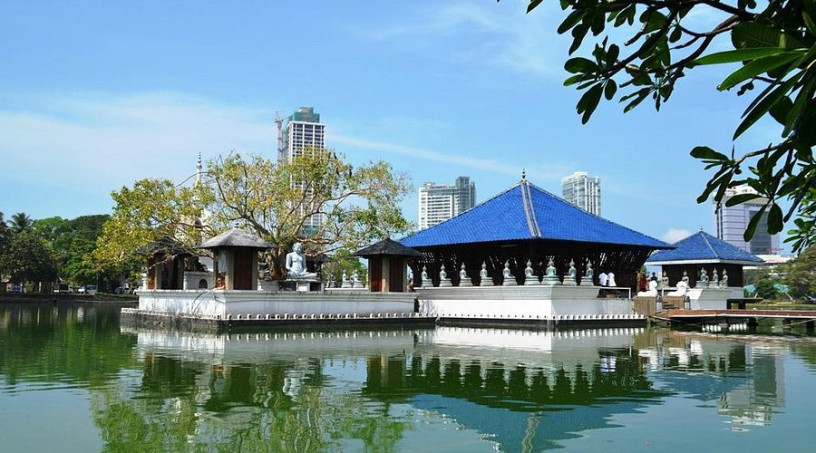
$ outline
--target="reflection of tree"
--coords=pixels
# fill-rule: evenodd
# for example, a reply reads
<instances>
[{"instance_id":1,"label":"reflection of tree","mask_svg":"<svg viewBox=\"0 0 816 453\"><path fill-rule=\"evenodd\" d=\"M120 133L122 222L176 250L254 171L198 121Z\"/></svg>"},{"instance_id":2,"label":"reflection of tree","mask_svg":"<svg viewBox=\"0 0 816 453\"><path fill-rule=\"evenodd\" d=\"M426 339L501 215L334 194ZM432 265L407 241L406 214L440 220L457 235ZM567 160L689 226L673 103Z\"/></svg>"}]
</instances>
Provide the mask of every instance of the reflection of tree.
<instances>
[{"instance_id":1,"label":"reflection of tree","mask_svg":"<svg viewBox=\"0 0 816 453\"><path fill-rule=\"evenodd\" d=\"M321 362L315 359L278 363L223 365L205 366L199 363L184 363L180 359L146 353L140 386L131 394L124 382L117 388L107 388L95 394L94 403L95 421L101 429L107 451L133 450L150 451L207 449L221 451L336 451L351 441L359 441L365 451L378 452L396 451L396 446L408 424L392 412L388 403L373 403L356 392L326 390L333 385L324 374Z\"/></svg>"},{"instance_id":2,"label":"reflection of tree","mask_svg":"<svg viewBox=\"0 0 816 453\"><path fill-rule=\"evenodd\" d=\"M44 304L33 306L20 306L12 305L0 307L0 320L5 320L0 326L0 373L10 386L20 381L88 383L91 387L101 386L114 379L118 372L134 363L132 352L134 341L132 337L119 335L118 326L118 306L110 307L102 305L59 305Z\"/></svg>"}]
</instances>

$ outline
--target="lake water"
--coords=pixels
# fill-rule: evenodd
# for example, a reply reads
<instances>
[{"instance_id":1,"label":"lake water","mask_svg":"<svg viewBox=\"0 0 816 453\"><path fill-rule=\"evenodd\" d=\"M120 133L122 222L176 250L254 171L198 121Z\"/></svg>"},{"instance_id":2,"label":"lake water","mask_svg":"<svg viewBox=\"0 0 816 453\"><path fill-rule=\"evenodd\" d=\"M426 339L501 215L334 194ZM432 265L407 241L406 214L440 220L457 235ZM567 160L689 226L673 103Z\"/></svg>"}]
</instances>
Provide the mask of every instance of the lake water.
<instances>
[{"instance_id":1,"label":"lake water","mask_svg":"<svg viewBox=\"0 0 816 453\"><path fill-rule=\"evenodd\" d=\"M810 451L816 438L816 338L794 329L799 335L782 335L772 326L765 326L770 335L727 334L631 328L550 331L443 327L425 330L347 331L257 331L219 335L119 327L118 307L102 305L0 305L0 452L71 451L363 451L380 452L495 451L518 452L552 450L597 452L684 451Z\"/></svg>"}]
</instances>

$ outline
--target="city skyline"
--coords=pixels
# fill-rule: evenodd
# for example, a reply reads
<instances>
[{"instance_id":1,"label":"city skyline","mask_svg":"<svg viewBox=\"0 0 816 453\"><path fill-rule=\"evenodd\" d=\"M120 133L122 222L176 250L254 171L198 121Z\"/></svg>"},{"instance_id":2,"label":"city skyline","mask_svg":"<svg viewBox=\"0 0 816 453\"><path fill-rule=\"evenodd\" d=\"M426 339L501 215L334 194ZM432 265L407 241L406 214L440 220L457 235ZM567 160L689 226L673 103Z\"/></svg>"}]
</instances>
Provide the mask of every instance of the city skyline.
<instances>
[{"instance_id":1,"label":"city skyline","mask_svg":"<svg viewBox=\"0 0 816 453\"><path fill-rule=\"evenodd\" d=\"M716 237L725 241L747 252L757 255L776 255L780 250L779 234L772 235L767 232L767 213L763 214L759 222L755 233L750 241L745 241L744 233L753 215L759 211L767 200L767 198L761 197L733 206L726 206L727 200L736 195L747 194L758 195L756 191L749 186L740 186L726 190L722 204L713 203L714 220Z\"/></svg>"},{"instance_id":2,"label":"city skyline","mask_svg":"<svg viewBox=\"0 0 816 453\"><path fill-rule=\"evenodd\" d=\"M451 181L464 173L479 184L479 203L515 185L523 175L550 193L560 194L560 177L580 169L603 180L603 217L670 243L704 227L713 230L710 202L695 202L711 175L688 151L704 144L722 152L760 148L772 141L777 131L760 123L734 143L730 139L748 100L715 90L730 68L697 68L685 78L659 112L645 104L624 115L622 104L603 102L586 126L574 110L581 93L563 85L570 37L555 33L564 15L557 4L544 3L528 15L525 0L436 2L425 0L375 9L366 2L316 2L313 10L296 4L249 1L239 4L200 4L192 11L186 4L147 1L131 6L80 0L68 3L9 0L0 4L0 48L6 58L0 77L0 150L5 166L0 183L0 210L7 215L22 211L34 218L110 213L114 204L109 194L142 178L166 178L180 183L193 174L190 164L200 152L205 160L235 151L277 158L276 112L289 113L304 105L314 106L332 125L325 135L325 145L356 165L381 159L411 176L415 189L424 181ZM400 205L406 219L417 219L417 191Z\"/></svg>"},{"instance_id":3,"label":"city skyline","mask_svg":"<svg viewBox=\"0 0 816 453\"><path fill-rule=\"evenodd\" d=\"M456 216L473 207L476 203L476 194L475 183L467 176L458 176L453 184L437 184L433 182L426 182L418 189L418 203L417 230L423 230Z\"/></svg>"},{"instance_id":4,"label":"city skyline","mask_svg":"<svg viewBox=\"0 0 816 453\"><path fill-rule=\"evenodd\" d=\"M325 135L326 125L320 122L320 114L315 112L313 107L300 107L287 118L278 141L283 146L278 152L278 162L284 160L289 162L302 155L304 151L323 151L325 147ZM304 221L301 233L307 236L313 236L319 229L324 220L322 214L313 214ZM314 212L314 206L305 206L301 204L298 209L302 216L306 212ZM303 184L303 180L291 182L296 187ZM307 188L308 196L304 199L311 199L313 192Z\"/></svg>"},{"instance_id":5,"label":"city skyline","mask_svg":"<svg viewBox=\"0 0 816 453\"><path fill-rule=\"evenodd\" d=\"M601 183L599 177L591 177L585 172L577 171L561 179L562 189L562 196L565 200L578 207L596 215L601 216Z\"/></svg>"}]
</instances>

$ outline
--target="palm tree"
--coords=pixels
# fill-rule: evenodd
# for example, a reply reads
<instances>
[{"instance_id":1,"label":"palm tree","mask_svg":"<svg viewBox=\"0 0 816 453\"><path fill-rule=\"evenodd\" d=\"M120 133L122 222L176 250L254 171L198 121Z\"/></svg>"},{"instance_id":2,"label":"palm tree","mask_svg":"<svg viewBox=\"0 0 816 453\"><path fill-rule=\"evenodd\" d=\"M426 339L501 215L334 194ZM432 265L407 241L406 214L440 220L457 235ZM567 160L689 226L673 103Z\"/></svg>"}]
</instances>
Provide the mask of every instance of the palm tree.
<instances>
[{"instance_id":1,"label":"palm tree","mask_svg":"<svg viewBox=\"0 0 816 453\"><path fill-rule=\"evenodd\" d=\"M28 215L23 212L20 212L13 215L9 221L10 225L9 225L14 233L19 233L30 230L33 225L33 221Z\"/></svg>"}]
</instances>

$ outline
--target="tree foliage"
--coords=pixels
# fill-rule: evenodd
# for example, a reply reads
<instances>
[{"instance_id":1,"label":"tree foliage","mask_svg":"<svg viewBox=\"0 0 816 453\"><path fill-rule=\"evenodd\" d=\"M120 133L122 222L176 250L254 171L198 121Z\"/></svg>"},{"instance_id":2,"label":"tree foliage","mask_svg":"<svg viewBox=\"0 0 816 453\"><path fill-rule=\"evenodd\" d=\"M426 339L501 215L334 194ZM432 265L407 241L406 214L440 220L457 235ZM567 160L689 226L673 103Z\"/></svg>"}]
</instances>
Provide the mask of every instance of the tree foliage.
<instances>
[{"instance_id":1,"label":"tree foliage","mask_svg":"<svg viewBox=\"0 0 816 453\"><path fill-rule=\"evenodd\" d=\"M795 298L816 297L816 246L812 246L804 252L800 254L797 258L785 266L786 274L785 282L789 287L791 296Z\"/></svg>"},{"instance_id":2,"label":"tree foliage","mask_svg":"<svg viewBox=\"0 0 816 453\"><path fill-rule=\"evenodd\" d=\"M78 217L72 220L56 217L34 220L32 225L33 229L49 246L52 252L60 277L74 284L81 285L100 283L107 278L115 278L118 272L118 268L95 268L90 260L90 255L96 247L96 241L102 230L102 226L109 217L108 215L90 215Z\"/></svg>"},{"instance_id":3,"label":"tree foliage","mask_svg":"<svg viewBox=\"0 0 816 453\"><path fill-rule=\"evenodd\" d=\"M151 243L163 243L191 251L204 239L231 227L243 228L276 245L266 256L272 278L284 278L283 263L286 254L295 242L302 242L305 254L312 256L328 253L342 247L353 250L372 241L407 231L411 224L400 214L399 203L411 190L407 175L395 173L387 163L378 162L356 168L328 150L307 150L302 156L281 164L258 156L235 153L206 162L205 182L190 187L178 186L167 180L146 179L113 193L116 206L110 220L105 225L93 256L97 263L117 263L127 259ZM322 217L322 222L310 223L314 216Z\"/></svg>"},{"instance_id":4,"label":"tree foliage","mask_svg":"<svg viewBox=\"0 0 816 453\"><path fill-rule=\"evenodd\" d=\"M0 212L0 275L8 276L11 282L17 283L36 282L53 282L57 276L57 269L49 246L33 229L33 220L26 214L21 212L13 215L11 219L6 222L2 212Z\"/></svg>"},{"instance_id":5,"label":"tree foliage","mask_svg":"<svg viewBox=\"0 0 816 453\"><path fill-rule=\"evenodd\" d=\"M210 207L215 225L233 225L248 229L276 246L267 257L271 276L275 278L283 277L283 261L294 242L302 242L305 254L313 256L328 253L340 248L355 250L375 240L406 232L411 225L402 215L398 204L411 191L410 181L405 174L395 173L390 164L380 161L355 168L333 152L321 149L305 150L301 156L283 163L276 163L260 156L244 157L237 153L210 161L207 166L207 172L213 192ZM316 217L323 220L318 222L310 221Z\"/></svg>"},{"instance_id":6,"label":"tree foliage","mask_svg":"<svg viewBox=\"0 0 816 453\"><path fill-rule=\"evenodd\" d=\"M758 194L731 197L726 204L734 205L764 196L768 201L751 220L745 233L746 239L752 237L761 217L767 213L769 233L781 232L786 221L796 217L788 239L796 250L805 250L816 238L816 169L812 149L816 142L816 105L813 101L816 89L816 6L814 0L758 2L754 0L560 0L561 8L568 14L557 30L561 34L569 32L573 39L568 53L590 48L587 56L574 56L566 61L565 68L571 74L564 83L584 92L576 106L584 124L589 120L602 98L623 102L625 113L648 99L657 109L671 97L678 81L692 68L708 65L737 65L736 69L719 84L718 90L733 90L739 96L751 92L753 97L733 135L734 141L764 117L778 122L779 138L765 148L723 154L705 146L697 146L690 153L714 173L697 201L701 203L712 197L718 203L722 201L727 187L750 185ZM713 28L698 19L702 15L719 17ZM610 30L617 30L613 36L629 33L629 38L616 43ZM544 1L530 0L528 13ZM591 34L595 44L587 46L583 41ZM715 43L719 46L727 45L729 50L713 51ZM790 208L782 209L781 200L790 201Z\"/></svg>"},{"instance_id":7,"label":"tree foliage","mask_svg":"<svg viewBox=\"0 0 816 453\"><path fill-rule=\"evenodd\" d=\"M45 241L33 232L29 230L20 232L12 236L5 252L1 258L2 262L0 266L9 276L11 281L16 283L33 282L54 282L57 277L57 269L49 248Z\"/></svg>"},{"instance_id":8,"label":"tree foliage","mask_svg":"<svg viewBox=\"0 0 816 453\"><path fill-rule=\"evenodd\" d=\"M199 186L190 187L178 186L171 181L164 179L144 179L135 182L132 188L125 187L111 193L116 204L111 216L104 224L91 256L91 261L96 269L128 267L146 252L148 246L154 245L153 251L185 249L193 252L195 245L200 243L205 227L200 222L204 212L204 204L201 198L207 196L205 187Z\"/></svg>"}]
</instances>

